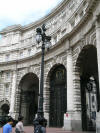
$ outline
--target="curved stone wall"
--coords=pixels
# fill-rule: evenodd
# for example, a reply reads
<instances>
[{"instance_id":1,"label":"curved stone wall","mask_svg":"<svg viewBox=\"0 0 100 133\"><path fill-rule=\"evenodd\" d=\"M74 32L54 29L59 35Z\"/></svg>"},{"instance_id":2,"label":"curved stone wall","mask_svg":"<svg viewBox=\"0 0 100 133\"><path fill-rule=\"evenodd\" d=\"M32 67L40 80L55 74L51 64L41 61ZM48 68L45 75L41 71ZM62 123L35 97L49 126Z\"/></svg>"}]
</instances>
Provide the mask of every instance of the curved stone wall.
<instances>
[{"instance_id":1,"label":"curved stone wall","mask_svg":"<svg viewBox=\"0 0 100 133\"><path fill-rule=\"evenodd\" d=\"M39 52L40 52L40 46L36 46L35 36L36 34L36 30L37 26L41 26L41 24L45 23L48 30L47 29L47 34L51 35L52 37L51 43L54 45L61 40L61 38L72 31L75 26L78 25L78 24L85 15L87 10L89 7L89 0L88 2L83 0L69 0L71 1L64 0L53 12L44 18L35 23L31 24L27 26L23 26L17 25L6 28L2 31L1 30L2 38L0 44L1 45L0 50L1 55L0 58L0 62L6 62L8 59L10 62L13 61L27 58L34 55Z\"/></svg>"}]
</instances>

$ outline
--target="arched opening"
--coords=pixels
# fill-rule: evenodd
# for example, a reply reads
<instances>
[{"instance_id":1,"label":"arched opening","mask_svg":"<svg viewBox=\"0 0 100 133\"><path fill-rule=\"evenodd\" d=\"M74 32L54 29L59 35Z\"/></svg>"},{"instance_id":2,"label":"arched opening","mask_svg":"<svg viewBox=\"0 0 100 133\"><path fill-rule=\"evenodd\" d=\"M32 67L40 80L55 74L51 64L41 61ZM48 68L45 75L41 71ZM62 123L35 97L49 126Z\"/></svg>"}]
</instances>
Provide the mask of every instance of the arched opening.
<instances>
[{"instance_id":1,"label":"arched opening","mask_svg":"<svg viewBox=\"0 0 100 133\"><path fill-rule=\"evenodd\" d=\"M67 97L66 82L66 70L64 66L62 65L58 65L54 67L53 67L50 74L50 109L49 124L52 127L63 127L64 121L64 113L66 112L67 104Z\"/></svg>"},{"instance_id":2,"label":"arched opening","mask_svg":"<svg viewBox=\"0 0 100 133\"><path fill-rule=\"evenodd\" d=\"M96 129L96 111L98 108L98 94L99 88L98 77L98 73L97 56L97 52L95 47L91 45L87 45L89 46L85 46L79 55L77 62L77 66L79 69L80 79L81 95L81 101L82 117L82 127L83 131L95 131Z\"/></svg>"},{"instance_id":3,"label":"arched opening","mask_svg":"<svg viewBox=\"0 0 100 133\"><path fill-rule=\"evenodd\" d=\"M34 74L33 73L29 73L25 75L20 82L19 87L20 91L21 89L20 100L19 114L20 116L20 114L24 116L24 123L25 125L32 124L33 120L34 119L37 112L38 106L38 102L39 86L39 81L38 77Z\"/></svg>"},{"instance_id":4,"label":"arched opening","mask_svg":"<svg viewBox=\"0 0 100 133\"><path fill-rule=\"evenodd\" d=\"M7 104L3 104L1 107L1 115L6 116L9 114L9 105Z\"/></svg>"}]
</instances>

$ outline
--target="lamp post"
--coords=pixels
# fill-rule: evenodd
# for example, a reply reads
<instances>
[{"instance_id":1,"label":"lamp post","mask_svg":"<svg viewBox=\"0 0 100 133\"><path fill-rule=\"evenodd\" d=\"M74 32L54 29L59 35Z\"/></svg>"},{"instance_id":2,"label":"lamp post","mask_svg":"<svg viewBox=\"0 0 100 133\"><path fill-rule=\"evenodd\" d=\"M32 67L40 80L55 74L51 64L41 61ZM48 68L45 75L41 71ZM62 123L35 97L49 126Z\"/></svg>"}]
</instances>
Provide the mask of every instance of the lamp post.
<instances>
[{"instance_id":1,"label":"lamp post","mask_svg":"<svg viewBox=\"0 0 100 133\"><path fill-rule=\"evenodd\" d=\"M51 41L51 36L47 36L45 32L46 32L47 29L46 28L44 23L41 28L37 28L36 31L37 32L36 37L36 42L39 44L41 41L42 43L41 49L42 51L41 66L41 70L40 81L40 89L39 102L39 106L38 107L37 118L33 121L34 126L35 124L34 123L37 121L38 122L42 121L43 123L41 124L47 123L47 121L44 117L43 106L43 96L44 82L44 55L46 47L48 49L49 49L51 44L50 39Z\"/></svg>"}]
</instances>

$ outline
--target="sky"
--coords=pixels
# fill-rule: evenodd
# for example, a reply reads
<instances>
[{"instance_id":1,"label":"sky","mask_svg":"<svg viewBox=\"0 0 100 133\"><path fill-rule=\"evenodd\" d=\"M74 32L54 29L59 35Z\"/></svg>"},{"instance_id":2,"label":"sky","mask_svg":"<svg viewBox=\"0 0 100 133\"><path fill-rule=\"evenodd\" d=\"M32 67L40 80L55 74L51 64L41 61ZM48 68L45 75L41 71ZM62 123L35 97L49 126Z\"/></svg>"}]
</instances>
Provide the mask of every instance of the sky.
<instances>
[{"instance_id":1,"label":"sky","mask_svg":"<svg viewBox=\"0 0 100 133\"><path fill-rule=\"evenodd\" d=\"M0 32L3 28L7 28L5 27L17 24L26 25L39 19L42 17L43 17L49 13L50 13L51 10L59 4L62 0L0 0Z\"/></svg>"}]
</instances>

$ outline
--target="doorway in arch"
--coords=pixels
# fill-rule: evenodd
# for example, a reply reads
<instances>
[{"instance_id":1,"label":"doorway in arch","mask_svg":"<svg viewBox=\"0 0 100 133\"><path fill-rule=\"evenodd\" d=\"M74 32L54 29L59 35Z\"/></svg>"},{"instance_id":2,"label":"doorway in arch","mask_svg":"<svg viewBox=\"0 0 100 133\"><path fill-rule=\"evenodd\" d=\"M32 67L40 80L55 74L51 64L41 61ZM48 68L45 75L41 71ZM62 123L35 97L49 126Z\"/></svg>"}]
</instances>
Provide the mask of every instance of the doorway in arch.
<instances>
[{"instance_id":1,"label":"doorway in arch","mask_svg":"<svg viewBox=\"0 0 100 133\"><path fill-rule=\"evenodd\" d=\"M57 66L52 70L50 78L50 115L49 119L50 123L49 121L51 127L63 127L64 121L64 113L66 112L67 104L67 98L66 94L67 96L66 85L66 70L64 66L63 65L59 65Z\"/></svg>"},{"instance_id":2,"label":"doorway in arch","mask_svg":"<svg viewBox=\"0 0 100 133\"><path fill-rule=\"evenodd\" d=\"M20 114L24 116L24 123L25 125L29 125L33 123L33 119L34 119L37 112L38 107L38 103L39 87L39 81L38 77L34 74L33 73L29 73L25 75L21 80L19 85L20 93L21 91L20 96L19 111L19 116Z\"/></svg>"},{"instance_id":3,"label":"doorway in arch","mask_svg":"<svg viewBox=\"0 0 100 133\"><path fill-rule=\"evenodd\" d=\"M97 53L96 48L92 45L88 45L84 47L80 53L77 61L77 66L79 67L77 67L79 71L80 78L81 96L81 108L82 114L81 112L82 116L82 127L83 131L95 131L96 129L96 111L97 111L99 106L98 93L99 89L98 76L98 70L97 57Z\"/></svg>"},{"instance_id":4,"label":"doorway in arch","mask_svg":"<svg viewBox=\"0 0 100 133\"><path fill-rule=\"evenodd\" d=\"M5 105L4 103L1 107L1 115L6 116L9 114L9 105L5 103Z\"/></svg>"}]
</instances>

